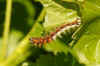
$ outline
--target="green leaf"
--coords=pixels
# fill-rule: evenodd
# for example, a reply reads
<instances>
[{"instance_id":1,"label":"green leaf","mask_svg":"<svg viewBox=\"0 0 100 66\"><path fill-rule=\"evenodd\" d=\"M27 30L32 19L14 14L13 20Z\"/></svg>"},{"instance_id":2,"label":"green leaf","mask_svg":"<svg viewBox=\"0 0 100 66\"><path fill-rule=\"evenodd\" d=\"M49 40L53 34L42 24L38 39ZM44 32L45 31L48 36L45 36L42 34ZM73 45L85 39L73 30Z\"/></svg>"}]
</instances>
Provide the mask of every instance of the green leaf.
<instances>
[{"instance_id":1,"label":"green leaf","mask_svg":"<svg viewBox=\"0 0 100 66\"><path fill-rule=\"evenodd\" d=\"M96 1L92 0L87 0L82 3L78 3L80 7L81 16L82 20L82 24L80 28L78 30L74 36L74 38L79 39L80 35L84 32L84 29L86 29L87 24L90 23L96 19L100 18L100 13L99 15L100 9L100 3L97 2L100 2L100 0L94 0Z\"/></svg>"},{"instance_id":2,"label":"green leaf","mask_svg":"<svg viewBox=\"0 0 100 66\"><path fill-rule=\"evenodd\" d=\"M82 16L84 22L89 22L94 19L99 17L100 15L99 11L100 13L100 3L99 5L100 0L94 0L96 1L90 0L86 0L83 4L79 5L81 6L81 10Z\"/></svg>"},{"instance_id":3,"label":"green leaf","mask_svg":"<svg viewBox=\"0 0 100 66\"><path fill-rule=\"evenodd\" d=\"M99 54L100 48L99 50L100 46L100 20L99 19L95 19L97 20L92 21L88 26L85 31L76 44L73 48L73 52L75 56L76 56L80 63L83 63L89 65L87 64L92 64L90 65L94 64L93 65L95 64L96 65L100 64L100 58L99 60L100 56L100 52Z\"/></svg>"},{"instance_id":4,"label":"green leaf","mask_svg":"<svg viewBox=\"0 0 100 66\"><path fill-rule=\"evenodd\" d=\"M55 40L49 43L46 44L48 45L44 45L44 47L47 51L52 52L54 52L55 56L59 51L59 53L63 53L62 52L66 54L68 53L68 49L67 45L58 39Z\"/></svg>"},{"instance_id":5,"label":"green leaf","mask_svg":"<svg viewBox=\"0 0 100 66\"><path fill-rule=\"evenodd\" d=\"M68 8L64 8L61 4L59 4L54 1L50 0L51 1L47 0L43 0L45 1L39 1L42 2L42 3L46 9L46 14L44 24L43 24L45 29L47 32L53 29L62 24L65 24L73 21L77 19L75 18L78 18L77 12L74 10ZM67 7L67 4L66 5Z\"/></svg>"},{"instance_id":6,"label":"green leaf","mask_svg":"<svg viewBox=\"0 0 100 66\"><path fill-rule=\"evenodd\" d=\"M48 33L56 30L56 27L61 26L63 24L67 24L67 23L75 21L75 20L80 17L77 15L77 11L74 10L69 8L66 8L60 4L59 4L56 2L52 0L42 0L44 1L40 0L39 0L42 4L44 7L46 11L45 20L43 24L44 29L46 33ZM50 43L48 43L46 44L48 45L44 46L47 51L54 52L54 54L57 54L59 52L64 52L66 55L68 52L68 48L66 44L68 43L61 41L61 39L59 40L60 39L56 39L54 40ZM70 39L71 35L69 38L68 36L66 37ZM68 35L67 32L66 35ZM65 36L64 39L66 39ZM67 41L69 40L64 40ZM66 5L67 7L67 4Z\"/></svg>"},{"instance_id":7,"label":"green leaf","mask_svg":"<svg viewBox=\"0 0 100 66\"><path fill-rule=\"evenodd\" d=\"M91 64L92 65L93 64L95 66L97 63L97 65L100 64L98 57L99 59L99 54L98 50L100 50L96 47L99 47L99 43L100 35L99 37L100 31L99 33L100 29L99 31L100 27L98 26L100 26L100 22L99 17L100 19L100 12L99 14L100 10L100 2L99 4L100 0L94 0L96 1L92 0L88 0L86 1L82 4L80 4L81 8L81 12L83 21L85 23L83 27L82 25L81 31L80 29L79 33L77 33L77 36L79 36L80 32L82 34L81 38L80 38L73 49L74 51L76 53L72 55L75 55L76 54L76 57L78 58L79 62L86 64ZM86 24L90 23L92 22L92 24L88 25Z\"/></svg>"},{"instance_id":8,"label":"green leaf","mask_svg":"<svg viewBox=\"0 0 100 66\"><path fill-rule=\"evenodd\" d=\"M48 55L41 55L40 58L37 59L36 62L27 62L27 65L30 66L64 66L68 65L69 66L84 66L80 64L74 59L73 58L71 55L66 56L62 54L54 56L50 54L46 54Z\"/></svg>"}]
</instances>

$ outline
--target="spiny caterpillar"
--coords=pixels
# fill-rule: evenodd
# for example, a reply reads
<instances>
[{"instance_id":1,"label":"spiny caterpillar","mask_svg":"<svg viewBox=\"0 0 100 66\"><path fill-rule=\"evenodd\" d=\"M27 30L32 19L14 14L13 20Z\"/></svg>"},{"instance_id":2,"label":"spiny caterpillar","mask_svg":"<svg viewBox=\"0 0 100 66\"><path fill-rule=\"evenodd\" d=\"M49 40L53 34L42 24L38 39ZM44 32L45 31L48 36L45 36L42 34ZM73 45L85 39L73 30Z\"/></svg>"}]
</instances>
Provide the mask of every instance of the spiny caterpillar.
<instances>
[{"instance_id":1,"label":"spiny caterpillar","mask_svg":"<svg viewBox=\"0 0 100 66\"><path fill-rule=\"evenodd\" d=\"M33 37L28 40L30 40L32 44L39 45L40 48L43 44L45 44L51 42L51 41L56 39L56 37L62 35L60 34L66 31L70 32L68 31L71 29L78 28L80 25L80 19L76 19L75 21L70 23L61 25L60 27L56 28L56 31L55 32L51 32L50 35L48 35L44 37L38 37L40 38L36 37Z\"/></svg>"}]
</instances>

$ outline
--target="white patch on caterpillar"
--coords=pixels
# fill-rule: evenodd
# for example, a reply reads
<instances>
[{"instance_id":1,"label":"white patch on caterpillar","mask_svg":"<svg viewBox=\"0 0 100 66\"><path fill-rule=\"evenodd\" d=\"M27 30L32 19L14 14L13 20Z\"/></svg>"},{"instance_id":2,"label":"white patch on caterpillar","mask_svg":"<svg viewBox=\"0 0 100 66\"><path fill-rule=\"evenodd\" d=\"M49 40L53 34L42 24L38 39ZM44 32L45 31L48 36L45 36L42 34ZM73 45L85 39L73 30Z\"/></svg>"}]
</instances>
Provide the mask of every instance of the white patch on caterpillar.
<instances>
[{"instance_id":1,"label":"white patch on caterpillar","mask_svg":"<svg viewBox=\"0 0 100 66\"><path fill-rule=\"evenodd\" d=\"M56 39L56 35L55 34L52 38L52 39Z\"/></svg>"},{"instance_id":2,"label":"white patch on caterpillar","mask_svg":"<svg viewBox=\"0 0 100 66\"><path fill-rule=\"evenodd\" d=\"M78 24L79 23L81 23L81 18L79 16L77 19Z\"/></svg>"},{"instance_id":3,"label":"white patch on caterpillar","mask_svg":"<svg viewBox=\"0 0 100 66\"><path fill-rule=\"evenodd\" d=\"M70 33L70 29L73 28L71 29L79 27L81 23L79 21L78 24L74 24L74 25L67 26L63 28L52 37L54 39L58 38L57 37L57 36L61 38L62 37L61 34L62 33L66 34L65 30L66 31Z\"/></svg>"},{"instance_id":4,"label":"white patch on caterpillar","mask_svg":"<svg viewBox=\"0 0 100 66\"><path fill-rule=\"evenodd\" d=\"M61 37L61 33L63 32L60 31L55 34L57 35L55 35L51 38L56 39L57 36Z\"/></svg>"},{"instance_id":5,"label":"white patch on caterpillar","mask_svg":"<svg viewBox=\"0 0 100 66\"><path fill-rule=\"evenodd\" d=\"M72 25L71 28L78 27L80 26L78 25Z\"/></svg>"}]
</instances>

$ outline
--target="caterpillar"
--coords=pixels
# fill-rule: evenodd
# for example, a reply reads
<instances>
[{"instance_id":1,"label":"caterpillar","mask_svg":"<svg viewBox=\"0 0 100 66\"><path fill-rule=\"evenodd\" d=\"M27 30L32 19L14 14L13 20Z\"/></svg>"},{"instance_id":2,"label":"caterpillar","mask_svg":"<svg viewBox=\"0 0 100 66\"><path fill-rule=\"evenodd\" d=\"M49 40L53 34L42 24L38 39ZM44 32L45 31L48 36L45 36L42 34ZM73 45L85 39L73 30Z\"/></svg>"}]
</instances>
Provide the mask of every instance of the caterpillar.
<instances>
[{"instance_id":1,"label":"caterpillar","mask_svg":"<svg viewBox=\"0 0 100 66\"><path fill-rule=\"evenodd\" d=\"M80 26L80 19L79 18L74 21L70 23L61 25L60 27L56 28L56 31L55 32L51 32L50 35L48 35L44 37L39 37L39 38L37 37L33 37L29 39L32 44L39 45L40 48L43 44L45 44L51 42L51 41L56 39L56 37L62 35L60 34L66 31L69 31L72 27L72 29L77 28Z\"/></svg>"}]
</instances>

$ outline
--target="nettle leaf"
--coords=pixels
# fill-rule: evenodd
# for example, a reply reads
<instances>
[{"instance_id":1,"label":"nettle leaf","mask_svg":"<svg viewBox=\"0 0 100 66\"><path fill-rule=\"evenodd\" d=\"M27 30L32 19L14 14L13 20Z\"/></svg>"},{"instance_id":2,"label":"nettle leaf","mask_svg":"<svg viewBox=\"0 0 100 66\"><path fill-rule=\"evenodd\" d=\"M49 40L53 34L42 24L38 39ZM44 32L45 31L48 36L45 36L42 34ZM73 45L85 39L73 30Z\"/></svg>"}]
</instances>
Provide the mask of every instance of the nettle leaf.
<instances>
[{"instance_id":1,"label":"nettle leaf","mask_svg":"<svg viewBox=\"0 0 100 66\"><path fill-rule=\"evenodd\" d=\"M74 59L73 58L71 55L68 55L66 56L62 54L63 55L57 55L55 56L48 54L46 55L40 55L40 58L37 59L36 62L26 62L25 64L28 66L67 66L65 65L72 66L84 66L80 64Z\"/></svg>"},{"instance_id":2,"label":"nettle leaf","mask_svg":"<svg viewBox=\"0 0 100 66\"><path fill-rule=\"evenodd\" d=\"M99 6L100 8L100 3L97 2L100 2L100 0L95 0L97 1L91 0L87 0L82 3L79 2L80 9L81 13L82 22L82 26L81 27L74 36L76 39L80 37L79 36L83 33L86 26L85 25L94 20L100 17L99 11L100 13L100 9Z\"/></svg>"},{"instance_id":3,"label":"nettle leaf","mask_svg":"<svg viewBox=\"0 0 100 66\"><path fill-rule=\"evenodd\" d=\"M89 64L93 65L91 64L95 65L98 64L96 65L100 64L100 52L99 54L100 48L99 50L100 46L100 20L99 19L95 19L97 20L91 21L91 22L86 29L84 33L73 48L74 54L75 56L76 54L77 59L78 57L79 62L89 65Z\"/></svg>"},{"instance_id":4,"label":"nettle leaf","mask_svg":"<svg viewBox=\"0 0 100 66\"><path fill-rule=\"evenodd\" d=\"M46 31L48 31L55 28L56 27L62 24L65 24L73 21L76 20L77 16L78 18L77 12L71 9L65 8L59 4L53 1L50 1L50 2L46 4L44 2L43 4L46 9L46 13L45 20L44 24L43 24ZM66 6L67 6L67 5L66 4Z\"/></svg>"},{"instance_id":5,"label":"nettle leaf","mask_svg":"<svg viewBox=\"0 0 100 66\"><path fill-rule=\"evenodd\" d=\"M100 0L94 0L96 1L92 0L88 0L86 1L82 4L79 6L81 6L81 10L82 16L84 22L91 22L91 20L93 20L95 18L99 17L100 15L99 11L100 13L100 2L99 4Z\"/></svg>"},{"instance_id":6,"label":"nettle leaf","mask_svg":"<svg viewBox=\"0 0 100 66\"><path fill-rule=\"evenodd\" d=\"M41 37L43 33L44 30L42 25L38 22L34 25L34 27L32 31L34 31L30 33L30 36L35 37Z\"/></svg>"},{"instance_id":7,"label":"nettle leaf","mask_svg":"<svg viewBox=\"0 0 100 66\"><path fill-rule=\"evenodd\" d=\"M67 8L65 8L60 4L59 4L52 0L39 0L43 5L45 9L46 13L44 23L43 22L44 29L46 33L51 33L49 32L55 31L56 27L61 26L61 24L67 24L67 23L75 21L79 16L77 15L77 11ZM58 52L65 52L63 53L67 54L68 50L66 43L63 43L65 42L58 40L60 39L56 39L50 43L46 43L48 44L45 46L44 46L47 51L51 51L55 53L56 55L57 53ZM67 4L66 5L67 7Z\"/></svg>"},{"instance_id":8,"label":"nettle leaf","mask_svg":"<svg viewBox=\"0 0 100 66\"><path fill-rule=\"evenodd\" d=\"M45 49L49 51L50 52L54 52L55 56L58 52L62 53L63 51L66 55L68 53L68 49L67 45L60 40L58 39L55 40L49 43L46 44L48 45L44 45Z\"/></svg>"},{"instance_id":9,"label":"nettle leaf","mask_svg":"<svg viewBox=\"0 0 100 66\"><path fill-rule=\"evenodd\" d=\"M92 0L88 0L83 3L85 4L81 4L81 8L82 6L81 10L83 22L85 23L83 27L81 28L82 32L79 32L83 34L82 35L78 41L77 41L75 46L73 48L73 52L74 50L73 55L76 55L74 56L78 58L76 59L78 59L80 63L83 63L87 65L88 66L99 66L100 64L100 59L99 61L100 56L100 52L99 54L100 48L99 50L100 44L100 19L99 21L100 17L100 12L99 14L100 10L100 2L99 4L100 0L94 0L96 1ZM78 34L80 33L76 34L79 36Z\"/></svg>"}]
</instances>

